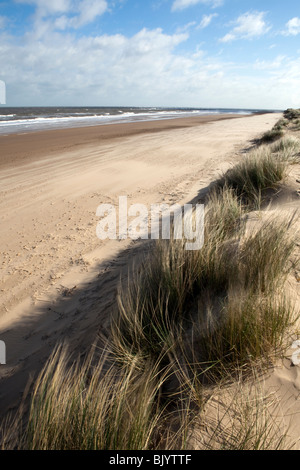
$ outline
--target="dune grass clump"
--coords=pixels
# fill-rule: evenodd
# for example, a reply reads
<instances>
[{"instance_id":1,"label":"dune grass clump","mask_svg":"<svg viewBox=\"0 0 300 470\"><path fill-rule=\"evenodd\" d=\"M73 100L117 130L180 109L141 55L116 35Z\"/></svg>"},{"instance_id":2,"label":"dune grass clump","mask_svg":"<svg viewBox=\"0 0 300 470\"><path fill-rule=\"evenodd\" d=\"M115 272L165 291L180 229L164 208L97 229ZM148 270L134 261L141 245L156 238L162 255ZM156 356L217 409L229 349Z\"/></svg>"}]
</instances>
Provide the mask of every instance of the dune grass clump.
<instances>
[{"instance_id":1,"label":"dune grass clump","mask_svg":"<svg viewBox=\"0 0 300 470\"><path fill-rule=\"evenodd\" d=\"M280 295L277 300L276 291L281 287L290 268L289 261L295 243L289 232L293 221L273 220L264 222L259 228L248 233L242 223L232 234L226 223L228 214L235 215L233 219L236 223L241 206L237 197L230 190L230 202L227 190L222 193L227 205L222 218L221 210L222 204L208 207L205 243L201 250L188 252L181 241L173 239L164 243L160 242L154 249L151 262L147 262L130 290L120 295L118 312L112 330L114 353L121 362L130 362L136 356L157 361L159 355L163 353L162 365L174 368L174 358L179 356L176 367L184 361L194 365L195 370L190 370L192 376L198 372L202 378L212 376L218 378L221 370L226 371L249 364L260 357L270 360L271 351L280 351L288 327L292 324L293 310Z\"/></svg>"},{"instance_id":2,"label":"dune grass clump","mask_svg":"<svg viewBox=\"0 0 300 470\"><path fill-rule=\"evenodd\" d=\"M296 119L300 118L300 109L298 109L288 108L288 109L284 111L284 118L285 118L290 121L292 121Z\"/></svg>"},{"instance_id":3,"label":"dune grass clump","mask_svg":"<svg viewBox=\"0 0 300 470\"><path fill-rule=\"evenodd\" d=\"M282 137L283 137L284 133L284 131L282 127L275 127L269 131L265 132L260 139L260 142L263 144L269 143L273 142Z\"/></svg>"},{"instance_id":4,"label":"dune grass clump","mask_svg":"<svg viewBox=\"0 0 300 470\"><path fill-rule=\"evenodd\" d=\"M292 225L290 220L282 221L273 220L265 223L250 234L244 234L236 248L228 258L220 258L220 268L224 273L227 265L227 279L223 286L223 293L219 292L217 297L215 292L203 289L203 295L198 297L198 309L193 311L191 317L190 335L191 341L187 345L186 351L191 363L198 364L200 380L204 380L213 383L228 375L235 374L236 370L242 369L249 370L252 361L259 360L266 365L271 363L273 355L282 353L285 343L286 333L295 321L295 311L280 290L291 267L289 260L294 248L294 239L289 233Z\"/></svg>"},{"instance_id":5,"label":"dune grass clump","mask_svg":"<svg viewBox=\"0 0 300 470\"><path fill-rule=\"evenodd\" d=\"M271 130L267 131L263 134L259 140L260 144L268 144L273 142L279 139L284 136L286 129L289 125L290 118L289 120L285 115L283 119L278 120Z\"/></svg>"},{"instance_id":6,"label":"dune grass clump","mask_svg":"<svg viewBox=\"0 0 300 470\"><path fill-rule=\"evenodd\" d=\"M205 237L206 241L209 239L216 238L220 241L233 237L238 236L244 231L243 212L243 208L241 200L237 196L236 191L225 184L220 190L214 187L208 195L206 203L205 224Z\"/></svg>"},{"instance_id":7,"label":"dune grass clump","mask_svg":"<svg viewBox=\"0 0 300 470\"><path fill-rule=\"evenodd\" d=\"M295 245L295 236L292 232L292 228L296 219L295 213L292 217L285 219L281 217L267 220L256 230L251 231L242 241L239 256L240 265L239 282L250 291L267 293L271 293L284 282L291 267L289 261Z\"/></svg>"},{"instance_id":8,"label":"dune grass clump","mask_svg":"<svg viewBox=\"0 0 300 470\"><path fill-rule=\"evenodd\" d=\"M279 157L281 160L286 161L291 164L299 163L300 159L300 140L293 136L286 136L272 144L270 148L272 153Z\"/></svg>"},{"instance_id":9,"label":"dune grass clump","mask_svg":"<svg viewBox=\"0 0 300 470\"><path fill-rule=\"evenodd\" d=\"M276 158L271 154L271 150L267 147L262 147L248 155L239 163L225 173L217 182L217 187L221 188L226 187L233 189L245 205L259 207L264 191L276 188L278 183L282 181L286 173L287 163L284 158Z\"/></svg>"},{"instance_id":10,"label":"dune grass clump","mask_svg":"<svg viewBox=\"0 0 300 470\"><path fill-rule=\"evenodd\" d=\"M149 449L155 439L155 433L163 421L162 410L159 406L159 390L161 385L157 379L155 365L148 363L142 374L133 362L125 372L111 366L108 370L104 370L105 359L97 359L94 352L90 353L83 364L78 361L69 364L70 358L66 349L59 347L51 356L37 380L33 391L27 426L18 447L33 450L144 450Z\"/></svg>"},{"instance_id":11,"label":"dune grass clump","mask_svg":"<svg viewBox=\"0 0 300 470\"><path fill-rule=\"evenodd\" d=\"M279 120L278 120L276 124L273 127L273 129L277 130L281 130L286 128L289 124L289 121L287 119L283 118Z\"/></svg>"},{"instance_id":12,"label":"dune grass clump","mask_svg":"<svg viewBox=\"0 0 300 470\"><path fill-rule=\"evenodd\" d=\"M300 128L300 118L293 120L293 130L298 131Z\"/></svg>"},{"instance_id":13,"label":"dune grass clump","mask_svg":"<svg viewBox=\"0 0 300 470\"><path fill-rule=\"evenodd\" d=\"M147 259L128 287L124 286L118 297L118 309L112 325L112 335L115 355L125 358L132 355L138 354L144 357L152 356L156 358L164 351L166 356L174 346L174 340L189 320L189 312L194 305L200 293L208 290L215 293L222 292L228 283L228 279L231 251L228 245L228 240L236 237L239 232L243 230L243 225L241 221L242 207L240 202L232 190L224 188L222 196L212 193L209 198L206 210L205 237L204 245L201 250L189 251L185 249L185 241L172 239L158 241L151 253L151 257Z\"/></svg>"},{"instance_id":14,"label":"dune grass clump","mask_svg":"<svg viewBox=\"0 0 300 470\"><path fill-rule=\"evenodd\" d=\"M272 153L276 153L290 151L293 153L296 153L300 151L300 141L297 137L291 136L286 136L284 137L278 141L272 144L271 144L270 148Z\"/></svg>"},{"instance_id":15,"label":"dune grass clump","mask_svg":"<svg viewBox=\"0 0 300 470\"><path fill-rule=\"evenodd\" d=\"M267 367L271 365L275 356L282 353L284 349L287 329L293 324L293 309L287 300L282 298L278 300L271 299L261 294L252 294L247 291L236 291L232 290L229 294L218 319L210 318L210 323L205 335L199 336L199 340L193 345L193 349L198 349L201 360L201 373L200 378L212 384L217 382L226 377L235 377L239 368L244 371L245 376L251 373L251 368L254 363L259 362L261 366Z\"/></svg>"}]
</instances>

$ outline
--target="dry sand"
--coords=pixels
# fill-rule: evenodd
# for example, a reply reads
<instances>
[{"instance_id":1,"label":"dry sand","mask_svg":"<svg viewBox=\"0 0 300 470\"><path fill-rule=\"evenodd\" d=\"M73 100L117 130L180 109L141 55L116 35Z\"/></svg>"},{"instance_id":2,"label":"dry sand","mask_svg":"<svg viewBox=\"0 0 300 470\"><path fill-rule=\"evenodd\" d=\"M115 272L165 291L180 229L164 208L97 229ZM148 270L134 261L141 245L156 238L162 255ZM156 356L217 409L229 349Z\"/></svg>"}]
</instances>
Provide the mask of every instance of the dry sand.
<instances>
[{"instance_id":1,"label":"dry sand","mask_svg":"<svg viewBox=\"0 0 300 470\"><path fill-rule=\"evenodd\" d=\"M93 343L98 330L107 326L109 311L114 302L120 275L126 277L129 264L135 252L141 253L147 245L129 240L99 240L96 236L96 209L100 203L118 204L118 196L127 196L129 204L138 202L149 206L153 203L182 204L190 201L241 156L241 152L251 147L254 139L273 126L282 114L264 114L245 117L236 116L182 119L53 131L0 137L1 198L0 202L1 238L1 260L0 339L6 342L8 364L0 366L0 414L14 408L19 402L29 378L36 375L58 342L67 341L71 350L82 352ZM300 389L300 369L287 367L286 376L281 371L276 380L294 388L293 397L297 401Z\"/></svg>"}]
</instances>

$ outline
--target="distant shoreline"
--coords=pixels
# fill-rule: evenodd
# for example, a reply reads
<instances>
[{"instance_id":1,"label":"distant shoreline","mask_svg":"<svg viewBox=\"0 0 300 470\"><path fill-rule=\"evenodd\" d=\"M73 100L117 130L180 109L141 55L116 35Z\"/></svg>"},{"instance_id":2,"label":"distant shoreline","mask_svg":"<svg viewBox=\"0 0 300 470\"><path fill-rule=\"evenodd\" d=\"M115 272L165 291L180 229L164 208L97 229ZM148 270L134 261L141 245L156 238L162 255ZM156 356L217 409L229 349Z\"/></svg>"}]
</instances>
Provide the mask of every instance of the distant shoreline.
<instances>
[{"instance_id":1,"label":"distant shoreline","mask_svg":"<svg viewBox=\"0 0 300 470\"><path fill-rule=\"evenodd\" d=\"M0 135L5 135L40 131L87 127L91 127L100 125L119 124L187 118L226 115L254 115L264 113L272 113L272 110L247 109L237 108L161 108L155 107L151 108L137 107L53 107L0 107Z\"/></svg>"}]
</instances>

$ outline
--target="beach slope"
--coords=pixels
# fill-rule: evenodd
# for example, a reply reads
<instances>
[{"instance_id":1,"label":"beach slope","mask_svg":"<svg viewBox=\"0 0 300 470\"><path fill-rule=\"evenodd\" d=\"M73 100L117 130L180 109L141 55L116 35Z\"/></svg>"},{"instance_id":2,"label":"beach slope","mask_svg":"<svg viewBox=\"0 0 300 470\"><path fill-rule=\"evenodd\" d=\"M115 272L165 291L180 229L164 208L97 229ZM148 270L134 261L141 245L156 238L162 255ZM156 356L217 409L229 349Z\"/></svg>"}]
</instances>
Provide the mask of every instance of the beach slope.
<instances>
[{"instance_id":1,"label":"beach slope","mask_svg":"<svg viewBox=\"0 0 300 470\"><path fill-rule=\"evenodd\" d=\"M0 201L1 276L0 325L0 339L6 343L6 365L0 365L0 414L18 405L30 378L35 377L58 342L66 341L72 351L84 352L94 341L98 330L107 326L110 307L114 304L120 276L126 277L134 254L141 254L148 245L130 240L99 240L96 235L97 218L96 209L102 203L118 205L119 196L127 196L128 204L141 203L150 208L151 203L183 204L192 200L224 171L241 158L241 152L247 151L260 135L271 128L282 115L276 113L240 117L235 116L182 119L167 121L103 126L0 137L1 196Z\"/></svg>"}]
</instances>

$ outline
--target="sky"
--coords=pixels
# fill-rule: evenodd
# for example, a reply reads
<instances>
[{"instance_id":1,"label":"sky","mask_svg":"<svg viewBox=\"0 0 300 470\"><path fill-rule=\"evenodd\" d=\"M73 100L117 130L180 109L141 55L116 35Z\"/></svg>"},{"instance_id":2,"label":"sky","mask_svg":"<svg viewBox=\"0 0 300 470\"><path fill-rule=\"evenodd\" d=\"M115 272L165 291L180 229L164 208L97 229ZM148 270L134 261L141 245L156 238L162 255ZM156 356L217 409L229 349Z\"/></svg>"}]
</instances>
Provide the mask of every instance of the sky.
<instances>
[{"instance_id":1,"label":"sky","mask_svg":"<svg viewBox=\"0 0 300 470\"><path fill-rule=\"evenodd\" d=\"M44 0L0 0L0 80L6 85L6 106L138 106L269 109L281 110L289 107L300 108L300 0Z\"/></svg>"}]
</instances>

